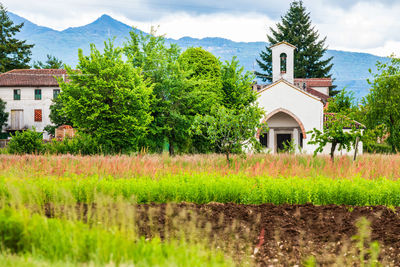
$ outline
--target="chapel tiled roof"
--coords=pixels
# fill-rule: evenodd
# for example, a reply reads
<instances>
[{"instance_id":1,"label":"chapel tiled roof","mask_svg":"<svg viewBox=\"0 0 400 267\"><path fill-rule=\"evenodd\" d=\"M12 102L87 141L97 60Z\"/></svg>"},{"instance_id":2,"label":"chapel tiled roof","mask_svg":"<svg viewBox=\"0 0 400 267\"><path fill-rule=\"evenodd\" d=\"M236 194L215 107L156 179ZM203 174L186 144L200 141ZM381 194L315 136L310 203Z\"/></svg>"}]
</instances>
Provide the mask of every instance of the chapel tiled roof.
<instances>
[{"instance_id":1,"label":"chapel tiled roof","mask_svg":"<svg viewBox=\"0 0 400 267\"><path fill-rule=\"evenodd\" d=\"M295 78L294 81L294 83L300 83L305 82L308 88L309 87L328 87L332 86L332 79L330 78Z\"/></svg>"},{"instance_id":2,"label":"chapel tiled roof","mask_svg":"<svg viewBox=\"0 0 400 267\"><path fill-rule=\"evenodd\" d=\"M326 102L330 97L330 96L320 92L311 88L305 90L310 93L311 93L311 94L320 98Z\"/></svg>"},{"instance_id":3,"label":"chapel tiled roof","mask_svg":"<svg viewBox=\"0 0 400 267\"><path fill-rule=\"evenodd\" d=\"M295 78L294 80L294 84L304 90L322 99L326 102L330 96L318 91L313 88L318 87L331 87L332 85L332 79L330 78ZM304 89L303 85L304 83L305 87Z\"/></svg>"},{"instance_id":4,"label":"chapel tiled roof","mask_svg":"<svg viewBox=\"0 0 400 267\"><path fill-rule=\"evenodd\" d=\"M62 69L15 69L5 73L0 74L0 87L60 87L55 77L66 77L66 70Z\"/></svg>"}]
</instances>

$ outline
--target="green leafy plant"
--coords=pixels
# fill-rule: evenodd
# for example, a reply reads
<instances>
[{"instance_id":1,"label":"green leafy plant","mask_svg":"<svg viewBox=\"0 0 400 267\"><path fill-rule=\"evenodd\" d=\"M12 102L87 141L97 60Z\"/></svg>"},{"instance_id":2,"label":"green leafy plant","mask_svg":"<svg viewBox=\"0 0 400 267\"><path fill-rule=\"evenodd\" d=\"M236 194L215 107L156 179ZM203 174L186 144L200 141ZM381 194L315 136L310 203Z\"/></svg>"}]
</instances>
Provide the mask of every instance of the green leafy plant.
<instances>
[{"instance_id":1,"label":"green leafy plant","mask_svg":"<svg viewBox=\"0 0 400 267\"><path fill-rule=\"evenodd\" d=\"M89 56L84 56L82 50L78 50L79 63L76 70L66 67L69 79L68 83L59 78L59 82L62 92L57 98L62 102L62 111L78 130L93 137L98 143L108 150L116 152L123 152L138 151L140 142L148 132L148 127L153 118L150 113L150 100L152 92L152 84L141 75L141 70L123 61L122 56L122 49L114 47L112 40L106 42L103 54L91 44Z\"/></svg>"},{"instance_id":2,"label":"green leafy plant","mask_svg":"<svg viewBox=\"0 0 400 267\"><path fill-rule=\"evenodd\" d=\"M257 130L261 128L265 131L265 125L261 125L260 121L264 113L258 106L250 106L239 111L235 110L231 110L224 107L214 107L210 115L202 116L196 116L195 120L192 127L193 134L204 135L212 144L216 145L221 153L225 154L228 164L230 163L230 153L239 154L243 153L245 149L249 150L254 149L260 149L260 143L255 137Z\"/></svg>"},{"instance_id":3,"label":"green leafy plant","mask_svg":"<svg viewBox=\"0 0 400 267\"><path fill-rule=\"evenodd\" d=\"M323 151L324 147L328 144L331 144L330 156L332 160L334 160L334 156L337 146L339 151L344 149L348 151L352 148L356 146L357 142L362 136L362 126L350 119L345 115L338 113L334 114L325 114L325 116L328 116L325 122L323 132L315 128L311 131L307 132L311 134L311 140L307 143L319 145L314 152L314 156Z\"/></svg>"},{"instance_id":4,"label":"green leafy plant","mask_svg":"<svg viewBox=\"0 0 400 267\"><path fill-rule=\"evenodd\" d=\"M6 123L8 119L9 114L7 113L9 112L5 112L6 104L7 103L0 98L0 133L2 132L2 128L7 125Z\"/></svg>"},{"instance_id":5,"label":"green leafy plant","mask_svg":"<svg viewBox=\"0 0 400 267\"><path fill-rule=\"evenodd\" d=\"M28 129L22 132L16 132L12 137L8 145L8 149L9 153L14 154L38 154L42 152L44 148L43 140L43 136L41 132L36 132L35 128L31 129L33 130Z\"/></svg>"},{"instance_id":6,"label":"green leafy plant","mask_svg":"<svg viewBox=\"0 0 400 267\"><path fill-rule=\"evenodd\" d=\"M109 154L113 152L106 149L108 148L103 148L93 137L87 134L81 133L77 133L73 138L68 138L68 137L61 141L53 140L45 145L45 152L52 154L64 154L85 155Z\"/></svg>"}]
</instances>

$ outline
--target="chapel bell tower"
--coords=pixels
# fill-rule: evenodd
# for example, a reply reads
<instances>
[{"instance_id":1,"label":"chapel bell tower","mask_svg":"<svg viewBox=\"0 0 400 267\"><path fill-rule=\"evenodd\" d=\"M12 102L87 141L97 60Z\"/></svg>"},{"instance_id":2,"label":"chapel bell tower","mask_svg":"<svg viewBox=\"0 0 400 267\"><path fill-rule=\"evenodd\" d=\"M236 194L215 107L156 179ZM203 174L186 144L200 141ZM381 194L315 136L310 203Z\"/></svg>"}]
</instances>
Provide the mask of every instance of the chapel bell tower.
<instances>
[{"instance_id":1,"label":"chapel bell tower","mask_svg":"<svg viewBox=\"0 0 400 267\"><path fill-rule=\"evenodd\" d=\"M279 81L281 78L292 84L294 83L294 51L296 47L286 42L280 42L270 47L272 54L272 72L273 76L272 78L273 82Z\"/></svg>"}]
</instances>

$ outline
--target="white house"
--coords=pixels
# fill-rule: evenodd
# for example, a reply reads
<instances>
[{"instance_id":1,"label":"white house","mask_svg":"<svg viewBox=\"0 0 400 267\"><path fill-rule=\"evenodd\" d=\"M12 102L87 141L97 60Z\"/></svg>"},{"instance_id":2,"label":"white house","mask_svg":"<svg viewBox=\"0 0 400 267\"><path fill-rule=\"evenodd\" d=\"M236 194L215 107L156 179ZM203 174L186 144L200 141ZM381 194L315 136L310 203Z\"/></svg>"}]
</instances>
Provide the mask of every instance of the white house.
<instances>
[{"instance_id":1,"label":"white house","mask_svg":"<svg viewBox=\"0 0 400 267\"><path fill-rule=\"evenodd\" d=\"M268 85L255 85L255 88L258 92L258 102L260 107L264 108L267 114L263 121L269 128L269 132L265 134L258 133L258 137L262 145L273 153L277 153L284 148L284 144L292 141L296 147L300 147L302 152L310 154L314 152L317 146L308 144L312 136L307 133L315 128L319 130L323 131L324 116L324 109L326 102L329 97L329 88L332 84L331 78L311 79L294 78L294 54L296 47L286 42L282 42L272 46L272 84ZM353 151L339 151L338 154L343 154L354 153ZM358 151L362 154L362 145L360 141ZM329 153L330 148L326 147L323 153Z\"/></svg>"},{"instance_id":2,"label":"white house","mask_svg":"<svg viewBox=\"0 0 400 267\"><path fill-rule=\"evenodd\" d=\"M8 124L3 130L10 132L14 132L20 130L35 127L38 132L43 132L45 126L51 124L49 116L50 112L50 107L52 100L61 92L57 81L55 77L65 78L66 71L61 69L19 69L7 72L0 75L0 98L6 102L6 112L9 112ZM44 132L44 138L48 137L46 132Z\"/></svg>"}]
</instances>

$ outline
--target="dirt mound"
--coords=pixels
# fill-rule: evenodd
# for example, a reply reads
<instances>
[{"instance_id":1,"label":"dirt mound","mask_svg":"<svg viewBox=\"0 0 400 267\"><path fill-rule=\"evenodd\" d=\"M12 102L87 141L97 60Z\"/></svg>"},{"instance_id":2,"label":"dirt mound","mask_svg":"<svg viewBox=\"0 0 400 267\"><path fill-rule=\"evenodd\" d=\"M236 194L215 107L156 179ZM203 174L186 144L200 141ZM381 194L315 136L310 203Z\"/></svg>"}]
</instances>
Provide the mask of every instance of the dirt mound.
<instances>
[{"instance_id":1,"label":"dirt mound","mask_svg":"<svg viewBox=\"0 0 400 267\"><path fill-rule=\"evenodd\" d=\"M367 218L371 223L371 240L379 241L381 248L380 260L390 265L400 266L400 208L392 209L383 206L365 207L340 206L332 205L321 206L307 205L274 205L270 204L256 205L245 205L213 203L202 205L186 203L178 204L157 204L139 205L137 210L140 221L139 229L142 235L154 235L155 231L163 238L174 229L178 229L190 221L194 221L193 227L203 229L208 228L211 239L218 245L223 242L231 243L234 238L240 246L236 247L238 258L247 248L257 263L262 266L292 266L301 264L307 257L314 255L319 263L325 265L338 264L338 256L345 257L354 246L351 242L351 237L357 234L356 221L361 217Z\"/></svg>"}]
</instances>

